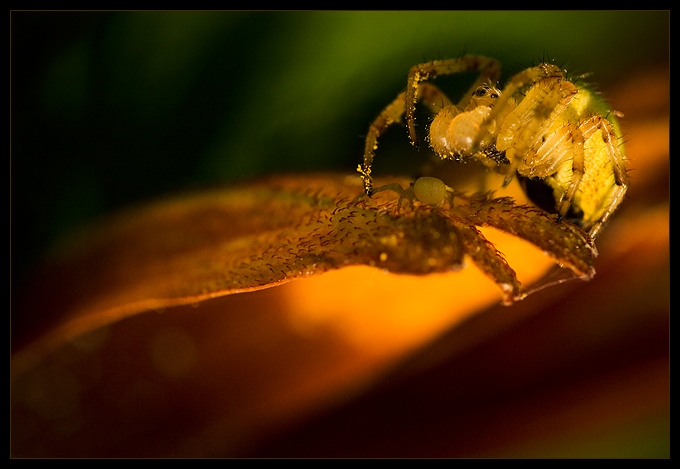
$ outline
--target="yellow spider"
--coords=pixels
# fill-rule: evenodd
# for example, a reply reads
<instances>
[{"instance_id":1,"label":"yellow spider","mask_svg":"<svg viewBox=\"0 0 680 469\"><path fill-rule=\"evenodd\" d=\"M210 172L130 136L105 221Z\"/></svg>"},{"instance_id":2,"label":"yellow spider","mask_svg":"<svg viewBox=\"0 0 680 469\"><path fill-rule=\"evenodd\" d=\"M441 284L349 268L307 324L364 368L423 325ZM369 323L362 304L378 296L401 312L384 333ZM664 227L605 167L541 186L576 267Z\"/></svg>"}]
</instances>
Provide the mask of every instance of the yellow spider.
<instances>
[{"instance_id":1,"label":"yellow spider","mask_svg":"<svg viewBox=\"0 0 680 469\"><path fill-rule=\"evenodd\" d=\"M628 185L626 166L616 112L609 109L599 95L583 85L571 82L558 66L545 62L527 69L511 77L502 91L494 86L500 76L501 65L497 60L480 56L466 56L461 58L435 61L414 66L409 71L406 90L384 109L371 125L367 134L363 163L358 167L368 196L373 192L371 170L378 139L389 126L405 119L411 143L416 147L418 140L415 123L415 106L421 100L435 115L429 127L428 142L439 158L458 161L476 160L504 175L506 186L517 173L525 183L526 194L533 198L536 186L549 196L548 209L575 222L594 239L623 199ZM465 72L477 72L480 76L456 105L438 88L427 81L438 76Z\"/></svg>"}]
</instances>

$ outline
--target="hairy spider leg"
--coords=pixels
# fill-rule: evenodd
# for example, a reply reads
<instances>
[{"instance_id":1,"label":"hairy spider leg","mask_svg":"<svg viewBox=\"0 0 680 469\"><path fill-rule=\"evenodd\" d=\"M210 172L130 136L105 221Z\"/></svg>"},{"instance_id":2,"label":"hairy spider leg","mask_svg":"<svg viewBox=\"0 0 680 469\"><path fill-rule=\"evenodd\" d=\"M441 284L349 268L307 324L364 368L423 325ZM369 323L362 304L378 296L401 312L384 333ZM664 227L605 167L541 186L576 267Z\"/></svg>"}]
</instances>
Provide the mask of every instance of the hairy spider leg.
<instances>
[{"instance_id":1,"label":"hairy spider leg","mask_svg":"<svg viewBox=\"0 0 680 469\"><path fill-rule=\"evenodd\" d=\"M558 78L548 78L534 83L521 102L500 123L496 141L496 148L500 151L504 151L510 164L504 171L506 175L504 185L509 184L516 172L529 177L547 177L554 173L565 161L573 156L575 186L577 185L583 172L583 138L577 126L578 122L571 122L563 114L578 92L577 88L571 82ZM572 199L575 188L570 189Z\"/></svg>"},{"instance_id":2,"label":"hairy spider leg","mask_svg":"<svg viewBox=\"0 0 680 469\"><path fill-rule=\"evenodd\" d=\"M602 194L603 189L589 187L586 199L607 203L601 217L598 207L590 207L584 210L584 229L590 227L591 239L597 236L603 225L621 202L627 190L628 180L623 157L617 145L615 130L605 117L597 115L582 119L582 112L570 107L579 91L574 84L560 77L541 78L533 84L517 107L502 119L496 140L496 146L499 151L505 151L510 164L506 170L505 184L509 183L516 172L528 177L551 178L570 159L569 180L561 187L567 187L556 197L557 203L556 210L560 219L567 215L586 172L586 164L601 165L611 162L614 178L614 186L609 194ZM598 131L606 148L607 161L602 161L592 154L586 158L584 147ZM591 179L592 174L601 174L601 168L591 167L587 170ZM580 204L582 209L585 201L582 197Z\"/></svg>"},{"instance_id":3,"label":"hairy spider leg","mask_svg":"<svg viewBox=\"0 0 680 469\"><path fill-rule=\"evenodd\" d=\"M625 158L619 148L615 130L611 123L603 116L596 115L588 118L581 123L579 127L583 135L584 142L588 142L597 137L598 131L606 148L608 160L612 165L614 184L610 191L605 198L606 206L600 216L595 210L591 214L591 218L584 220L588 223L593 223L589 232L590 238L595 239L608 219L622 201L626 193L629 181L625 165ZM607 163L596 158L592 158L594 164L601 168L589 168L588 173L597 173Z\"/></svg>"},{"instance_id":4,"label":"hairy spider leg","mask_svg":"<svg viewBox=\"0 0 680 469\"><path fill-rule=\"evenodd\" d=\"M564 78L563 72L556 65L547 63L542 63L537 66L526 69L516 74L509 80L491 111L480 127L479 131L473 142L473 153L477 152L480 141L487 141L492 129L497 128L494 123L501 113L506 111L506 105L509 101L513 100L515 95L518 91L543 79L552 78L560 80Z\"/></svg>"},{"instance_id":5,"label":"hairy spider leg","mask_svg":"<svg viewBox=\"0 0 680 469\"><path fill-rule=\"evenodd\" d=\"M479 71L480 75L461 99L458 106L460 110L466 107L476 89L487 82L496 83L500 76L501 64L496 59L480 56L467 56L460 58L434 61L413 66L408 74L406 91L399 94L395 100L387 106L375 120L370 127L367 135L364 153L364 163L357 168L363 180L366 194L370 196L372 192L371 168L377 146L377 140L391 124L401 122L402 117L405 113L410 141L416 147L418 142L415 130L415 105L421 99L435 114L442 108L453 105L443 92L433 85L425 82L437 76Z\"/></svg>"},{"instance_id":6,"label":"hairy spider leg","mask_svg":"<svg viewBox=\"0 0 680 469\"><path fill-rule=\"evenodd\" d=\"M541 166L520 168L520 174L536 176L544 178L554 173L560 165L571 158L572 159L571 178L569 185L557 199L557 212L560 219L566 216L585 171L584 162L584 143L585 139L581 129L572 123L567 123L545 139L545 141L533 155L539 166L543 162L555 162L547 166ZM539 167L544 169L538 171Z\"/></svg>"},{"instance_id":7,"label":"hairy spider leg","mask_svg":"<svg viewBox=\"0 0 680 469\"><path fill-rule=\"evenodd\" d=\"M577 119L564 113L579 91L574 84L559 77L542 78L534 84L516 108L503 120L496 142L497 150L505 151L510 164L507 170L504 183L506 185L511 181L516 172L529 177L547 178L553 174L567 161L571 159L571 178L566 189L559 197L557 204L557 213L561 220L567 214L584 173L584 136Z\"/></svg>"},{"instance_id":8,"label":"hairy spider leg","mask_svg":"<svg viewBox=\"0 0 680 469\"><path fill-rule=\"evenodd\" d=\"M378 147L378 139L392 124L401 122L405 111L405 106L406 92L401 92L394 101L387 106L373 122L369 128L366 139L363 164L358 166L358 170L361 175L364 185L365 193L370 197L373 192L372 185L371 168L376 151ZM441 108L453 105L448 97L438 88L434 85L426 83L421 86L420 96L423 102L433 113L437 113Z\"/></svg>"},{"instance_id":9,"label":"hairy spider leg","mask_svg":"<svg viewBox=\"0 0 680 469\"><path fill-rule=\"evenodd\" d=\"M398 183L391 183L372 189L373 194L384 191L389 190L395 192L399 195L397 206L395 213L400 211L403 199L406 198L409 202L412 208L414 207L413 203L413 199L415 195L413 191L409 189L405 189ZM356 200L362 197L366 197L366 193L362 193Z\"/></svg>"},{"instance_id":10,"label":"hairy spider leg","mask_svg":"<svg viewBox=\"0 0 680 469\"><path fill-rule=\"evenodd\" d=\"M405 108L406 119L410 140L413 146L418 147L418 140L415 125L415 107L422 95L424 82L439 76L470 72L479 72L477 79L458 103L458 109L465 109L472 95L479 86L488 82L496 83L500 77L501 65L499 61L491 58L480 56L466 56L460 58L434 61L413 66L408 72Z\"/></svg>"}]
</instances>

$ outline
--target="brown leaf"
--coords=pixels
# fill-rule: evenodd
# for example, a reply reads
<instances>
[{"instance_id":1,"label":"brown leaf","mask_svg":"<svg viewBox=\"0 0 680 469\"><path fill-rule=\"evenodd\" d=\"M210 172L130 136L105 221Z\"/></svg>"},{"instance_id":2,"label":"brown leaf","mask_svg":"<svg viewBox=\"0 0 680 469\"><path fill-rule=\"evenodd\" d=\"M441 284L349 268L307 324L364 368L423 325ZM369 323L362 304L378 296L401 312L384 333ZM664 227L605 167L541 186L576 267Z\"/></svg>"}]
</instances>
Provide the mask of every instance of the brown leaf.
<instances>
[{"instance_id":1,"label":"brown leaf","mask_svg":"<svg viewBox=\"0 0 680 469\"><path fill-rule=\"evenodd\" d=\"M45 313L47 317L31 320L30 336L37 337L37 324L50 333L40 347L46 349L90 330L139 312L192 303L227 294L252 291L348 265L375 266L395 273L426 274L460 269L466 256L501 288L506 305L525 296L514 270L474 225L489 225L531 241L582 278L589 279L593 274L594 251L586 235L568 223L555 223L554 218L535 208L514 205L510 199L475 198L457 205L455 209L434 208L416 202L412 208L398 208L398 196L386 190L370 199L360 197L362 184L358 176L319 174L303 176L278 176L239 186L182 196L131 209L89 230L63 248L33 287L22 310ZM14 344L23 343L18 322ZM389 178L384 182L408 184L408 180Z\"/></svg>"}]
</instances>

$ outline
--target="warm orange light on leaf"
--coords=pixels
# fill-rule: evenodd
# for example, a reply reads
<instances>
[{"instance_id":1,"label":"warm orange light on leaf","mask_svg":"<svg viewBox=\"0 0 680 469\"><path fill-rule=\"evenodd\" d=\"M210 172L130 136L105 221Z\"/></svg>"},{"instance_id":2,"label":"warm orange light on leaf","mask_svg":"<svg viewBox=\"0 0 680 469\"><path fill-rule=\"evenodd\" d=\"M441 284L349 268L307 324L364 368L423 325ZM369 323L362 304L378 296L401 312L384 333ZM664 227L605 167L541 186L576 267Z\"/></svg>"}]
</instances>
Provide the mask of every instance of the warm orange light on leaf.
<instances>
[{"instance_id":1,"label":"warm orange light on leaf","mask_svg":"<svg viewBox=\"0 0 680 469\"><path fill-rule=\"evenodd\" d=\"M376 356L394 356L428 341L455 324L460 323L482 309L499 302L501 296L498 287L469 261L463 270L449 273L437 273L424 276L391 273L372 267L349 267L289 284L286 290L290 303L297 306L290 314L290 321L302 331L323 325L332 327L339 332L351 343ZM524 285L532 285L542 277L555 262L546 254L527 242L494 229L485 229L484 233L502 252Z\"/></svg>"},{"instance_id":2,"label":"warm orange light on leaf","mask_svg":"<svg viewBox=\"0 0 680 469\"><path fill-rule=\"evenodd\" d=\"M154 203L123 213L88 232L61 252L62 259L51 264L31 292L23 309L49 312L49 318L40 324L50 329L40 342L15 356L15 370L20 370L54 346L96 328L140 312L195 302L227 294L252 291L346 266L367 265L395 273L418 275L462 270L464 263L472 263L499 286L506 304L522 298L524 293L512 267L476 226L491 226L529 240L583 279L593 276L594 249L586 235L570 223L556 223L554 217L532 207L515 205L510 198L489 199L481 196L464 200L453 208L436 208L417 203L412 208L398 208L398 198L386 191L369 199L357 199L362 187L359 177L339 175L276 176L237 187L200 193ZM459 305L481 305L487 301L477 297L476 281L451 278L448 290ZM359 280L339 288L342 293L364 288Z\"/></svg>"}]
</instances>

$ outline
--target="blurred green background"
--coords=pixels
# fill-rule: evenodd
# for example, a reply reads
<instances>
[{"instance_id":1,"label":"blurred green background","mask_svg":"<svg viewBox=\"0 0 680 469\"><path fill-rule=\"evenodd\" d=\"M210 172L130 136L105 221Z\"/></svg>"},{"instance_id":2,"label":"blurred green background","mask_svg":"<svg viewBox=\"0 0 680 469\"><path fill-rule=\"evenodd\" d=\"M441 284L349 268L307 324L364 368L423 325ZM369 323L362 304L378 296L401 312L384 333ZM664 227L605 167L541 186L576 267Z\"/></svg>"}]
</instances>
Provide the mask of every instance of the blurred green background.
<instances>
[{"instance_id":1,"label":"blurred green background","mask_svg":"<svg viewBox=\"0 0 680 469\"><path fill-rule=\"evenodd\" d=\"M549 56L573 73L594 72L590 79L603 90L632 73L669 58L669 12L613 11L531 12L11 12L11 264L14 283L41 259L49 245L75 228L103 214L135 202L208 185L230 183L268 173L326 170L353 172L362 156L363 138L370 121L404 88L407 69L417 63L469 53L490 55L505 64L504 77Z\"/></svg>"}]
</instances>

